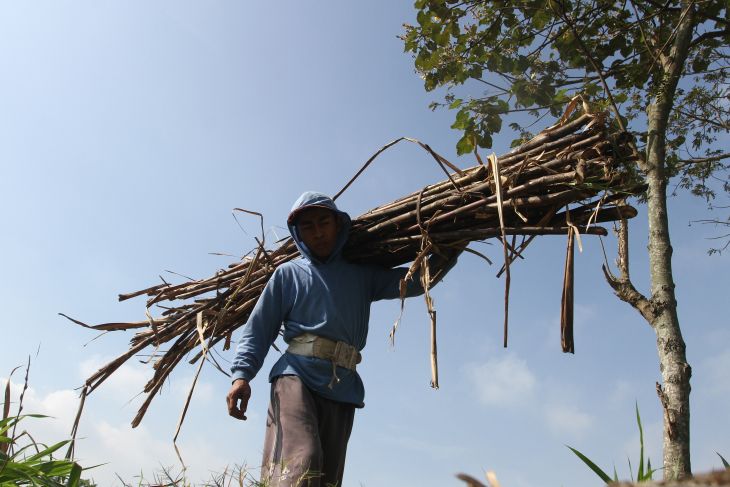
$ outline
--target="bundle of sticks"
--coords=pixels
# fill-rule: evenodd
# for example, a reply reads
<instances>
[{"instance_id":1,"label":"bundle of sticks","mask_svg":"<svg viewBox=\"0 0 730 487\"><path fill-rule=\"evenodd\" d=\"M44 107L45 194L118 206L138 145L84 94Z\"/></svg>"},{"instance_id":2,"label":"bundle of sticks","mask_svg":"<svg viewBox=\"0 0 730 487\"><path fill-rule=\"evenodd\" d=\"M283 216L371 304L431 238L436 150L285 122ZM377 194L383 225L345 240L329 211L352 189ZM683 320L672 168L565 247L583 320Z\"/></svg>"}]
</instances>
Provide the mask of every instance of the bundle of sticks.
<instances>
[{"instance_id":1,"label":"bundle of sticks","mask_svg":"<svg viewBox=\"0 0 730 487\"><path fill-rule=\"evenodd\" d=\"M607 230L594 224L636 216L636 209L622 203L626 197L641 190L627 169L633 157L627 134L611 134L606 114L581 113L546 130L502 157L490 156L486 162L476 155L478 165L465 170L458 169L426 145L416 141L431 154L446 172L447 179L354 218L344 256L351 261L391 266L412 262L408 278L421 268L421 276L428 276L426 257L450 246L462 246L467 242L495 238L501 242L504 263L498 275L506 274L505 311L505 347L507 336L507 319L510 263L519 257L536 235L568 235L568 253L564 283L562 323L563 351L572 352L572 246L579 234L605 235ZM118 297L121 301L143 295L148 296L146 320L128 323L108 323L91 326L70 318L80 325L103 331L138 330L131 340L130 348L87 379L84 396L94 390L132 357L151 346L154 374L143 390L147 395L131 425L137 426L167 377L181 361L199 362L198 373L205 361L223 371L209 350L222 341L226 350L230 345L233 331L243 326L274 269L299 255L291 238L272 249L267 249L262 238L255 249L241 260L205 279L189 281L174 285L166 282ZM431 313L432 339L432 386L438 387L435 339L435 313ZM153 317L150 311L154 305L163 310L160 316ZM426 279L424 283L430 313L432 308ZM395 140L370 159L366 166ZM166 351L159 351L163 344L168 344ZM194 388L194 382L188 397L188 404Z\"/></svg>"}]
</instances>

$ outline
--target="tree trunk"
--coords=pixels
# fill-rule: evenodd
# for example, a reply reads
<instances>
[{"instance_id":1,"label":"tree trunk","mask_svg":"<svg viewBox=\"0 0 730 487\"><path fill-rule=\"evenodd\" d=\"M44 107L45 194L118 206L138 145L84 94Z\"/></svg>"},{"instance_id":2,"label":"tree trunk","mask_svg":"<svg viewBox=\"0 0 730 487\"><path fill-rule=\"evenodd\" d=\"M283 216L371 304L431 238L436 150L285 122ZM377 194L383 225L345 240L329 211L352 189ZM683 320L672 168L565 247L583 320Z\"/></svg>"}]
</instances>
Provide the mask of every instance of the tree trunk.
<instances>
[{"instance_id":1,"label":"tree trunk","mask_svg":"<svg viewBox=\"0 0 730 487\"><path fill-rule=\"evenodd\" d=\"M648 136L644 169L648 185L647 207L649 228L648 245L651 282L651 300L654 318L649 322L656 334L657 346L663 385L657 384L657 389L664 412L664 432L663 451L664 479L684 478L691 475L690 454L690 415L689 402L691 369L686 360L685 345L679 324L671 262L672 251L667 213L666 184L666 136L668 119L672 108L677 85L686 60L694 22L694 6L685 1L676 29L676 36L668 54L659 54L664 75L655 98L648 107Z\"/></svg>"},{"instance_id":2,"label":"tree trunk","mask_svg":"<svg viewBox=\"0 0 730 487\"><path fill-rule=\"evenodd\" d=\"M672 247L670 242L666 203L666 181L662 175L663 163L648 174L648 183L649 257L654 318L650 323L656 333L660 370L662 374L663 386L656 384L664 412L664 430L663 449L664 479L682 478L691 474L690 457L690 415L689 402L691 369L686 360L685 347L676 310L675 286L673 280L671 264ZM664 151L658 148L648 151L648 162L658 157Z\"/></svg>"}]
</instances>

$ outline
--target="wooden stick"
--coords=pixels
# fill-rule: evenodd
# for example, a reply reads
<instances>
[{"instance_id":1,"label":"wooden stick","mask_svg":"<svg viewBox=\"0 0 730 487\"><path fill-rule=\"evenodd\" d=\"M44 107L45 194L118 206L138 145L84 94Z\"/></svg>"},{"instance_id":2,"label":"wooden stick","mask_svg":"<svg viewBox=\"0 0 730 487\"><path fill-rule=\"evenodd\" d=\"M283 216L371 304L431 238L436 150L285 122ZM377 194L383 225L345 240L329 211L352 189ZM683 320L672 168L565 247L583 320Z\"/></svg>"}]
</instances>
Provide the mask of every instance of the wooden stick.
<instances>
[{"instance_id":1,"label":"wooden stick","mask_svg":"<svg viewBox=\"0 0 730 487\"><path fill-rule=\"evenodd\" d=\"M504 343L507 344L510 275L509 267L537 235L568 234L570 250L577 224L612 221L635 216L636 210L627 206L611 206L616 200L641 191L621 164L632 157L625 147L627 139L608 134L606 118L601 114L584 113L545 130L534 139L502 156L491 156L489 166L479 165L463 170L456 168L426 144L407 138L398 139L378 151L348 185L384 150L401 140L417 143L430 154L446 173L446 179L373 209L354 219L344 255L350 261L393 266L412 262L409 272L414 272L440 246L499 237L503 248L505 279ZM121 301L146 294L148 314L154 305L163 310L159 318L150 316L150 320L126 323L111 322L92 326L65 316L78 325L105 331L140 329L131 339L129 350L103 366L86 381L88 395L128 360L148 347L153 347L154 373L143 390L148 394L132 423L138 425L167 377L183 358L194 352L190 362L205 361L208 350L221 341L229 342L232 332L245 323L275 268L300 256L293 239L286 239L274 250L265 249L263 242L241 259L205 279L189 280L175 285L167 282L118 296ZM427 289L427 305L431 322L431 349L432 385L438 386L435 310ZM574 286L567 275L573 264L567 260L562 308L566 323L570 316L568 304ZM567 213L556 214L558 207L577 203L566 224ZM591 226L584 233L603 235L607 233L603 227ZM196 318L205 319L206 326L198 332ZM171 343L166 351L158 353L158 346ZM520 245L516 245L516 236L524 237ZM568 344L566 324L563 342Z\"/></svg>"}]
</instances>

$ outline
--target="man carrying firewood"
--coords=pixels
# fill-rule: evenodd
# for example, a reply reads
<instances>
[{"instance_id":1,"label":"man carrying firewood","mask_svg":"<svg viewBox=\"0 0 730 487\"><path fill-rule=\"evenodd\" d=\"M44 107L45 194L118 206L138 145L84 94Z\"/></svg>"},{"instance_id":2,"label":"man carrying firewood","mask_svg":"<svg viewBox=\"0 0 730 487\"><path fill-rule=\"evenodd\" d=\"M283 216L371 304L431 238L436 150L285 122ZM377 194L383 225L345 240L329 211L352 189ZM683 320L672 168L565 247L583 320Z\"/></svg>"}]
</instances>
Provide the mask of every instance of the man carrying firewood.
<instances>
[{"instance_id":1,"label":"man carrying firewood","mask_svg":"<svg viewBox=\"0 0 730 487\"><path fill-rule=\"evenodd\" d=\"M302 257L280 265L273 273L244 326L232 366L233 382L226 399L230 416L244 420L251 391L249 383L261 368L267 353L283 324L283 337L288 347L270 371L271 392L264 446L264 456L261 478L272 486L340 487L343 476L346 450L353 423L355 409L364 406L364 387L356 368L366 342L371 301L400 298L400 281L406 276L407 268L387 268L348 262L341 255L349 234L351 220L347 213L338 210L332 199L321 193L305 192L294 205L286 222ZM429 258L433 286L453 266L467 242ZM417 272L407 283L406 296L415 296L424 292Z\"/></svg>"}]
</instances>

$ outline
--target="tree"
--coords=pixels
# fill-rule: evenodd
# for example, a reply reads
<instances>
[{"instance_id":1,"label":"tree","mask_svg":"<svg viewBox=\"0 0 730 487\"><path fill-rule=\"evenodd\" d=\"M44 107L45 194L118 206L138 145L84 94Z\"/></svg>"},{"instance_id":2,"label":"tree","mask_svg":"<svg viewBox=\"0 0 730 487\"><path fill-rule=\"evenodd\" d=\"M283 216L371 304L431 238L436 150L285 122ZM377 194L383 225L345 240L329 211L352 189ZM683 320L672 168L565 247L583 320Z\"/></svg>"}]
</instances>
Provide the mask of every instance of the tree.
<instances>
[{"instance_id":1,"label":"tree","mask_svg":"<svg viewBox=\"0 0 730 487\"><path fill-rule=\"evenodd\" d=\"M614 112L617 125L636 136L636 150L641 154L638 170L647 185L646 199L649 225L649 270L652 290L647 298L634 287L629 275L626 225L622 225L619 241L618 277L605 268L606 277L619 298L634 306L656 333L662 383L656 386L664 411L664 478L680 478L691 474L689 443L689 402L691 369L686 359L685 346L677 315L666 191L670 180L713 203L717 191L730 194L727 160L730 154L714 147L719 137L730 131L729 68L730 15L726 0L491 0L416 0L417 26L406 25L403 39L406 51L414 54L416 71L424 78L426 91L446 86L445 101L432 103L432 107L446 106L457 111L453 128L464 131L456 150L461 154L492 145L492 135L501 131L504 118L510 113L524 124L525 116L558 116L573 97L579 94ZM525 126L513 121L510 126L519 136L515 144L530 135ZM472 86L482 86L477 96L461 96L473 91Z\"/></svg>"}]
</instances>

